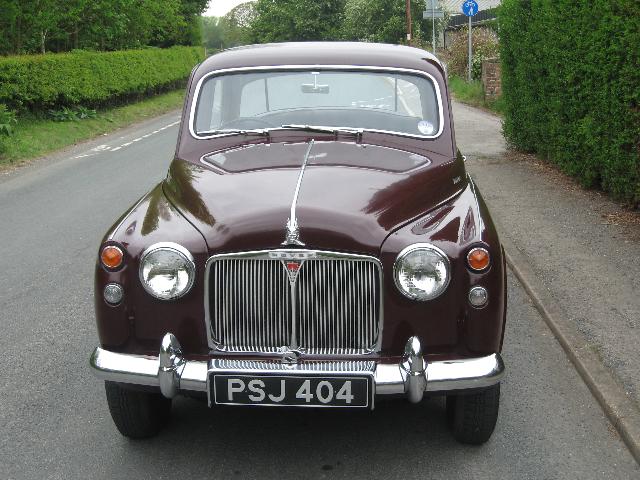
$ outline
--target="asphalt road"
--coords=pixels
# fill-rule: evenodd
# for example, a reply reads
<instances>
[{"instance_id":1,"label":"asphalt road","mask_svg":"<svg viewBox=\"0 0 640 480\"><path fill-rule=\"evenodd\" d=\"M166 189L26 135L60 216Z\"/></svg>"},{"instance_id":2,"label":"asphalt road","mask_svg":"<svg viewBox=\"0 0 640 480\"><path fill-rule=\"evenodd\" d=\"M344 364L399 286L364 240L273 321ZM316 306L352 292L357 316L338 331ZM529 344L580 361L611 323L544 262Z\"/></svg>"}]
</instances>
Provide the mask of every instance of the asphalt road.
<instances>
[{"instance_id":1,"label":"asphalt road","mask_svg":"<svg viewBox=\"0 0 640 480\"><path fill-rule=\"evenodd\" d=\"M453 112L462 120L456 123L457 139L464 144L468 170L483 188L484 197L492 211L499 218L501 227L534 270L543 287L548 290L563 310L566 321L601 359L631 400L640 406L640 358L638 354L640 307L640 274L640 258L638 254L640 241L640 223L625 220L633 215L599 192L586 190L542 162L508 151L500 133L501 126L499 117L456 103Z\"/></svg>"},{"instance_id":2,"label":"asphalt road","mask_svg":"<svg viewBox=\"0 0 640 480\"><path fill-rule=\"evenodd\" d=\"M194 400L178 399L173 406L174 419L166 431L149 441L131 441L119 436L108 414L102 383L90 374L87 357L97 341L92 304L92 271L100 239L107 228L132 203L163 177L174 149L177 127L165 127L178 120L174 113L35 163L31 166L0 177L0 322L3 366L0 394L0 479L227 478L410 478L619 479L640 478L640 470L519 285L510 277L509 317L504 354L508 370L503 386L500 421L492 439L482 447L458 446L445 427L443 402L435 397L415 406L402 401L379 402L373 413L348 412L212 409Z\"/></svg>"}]
</instances>

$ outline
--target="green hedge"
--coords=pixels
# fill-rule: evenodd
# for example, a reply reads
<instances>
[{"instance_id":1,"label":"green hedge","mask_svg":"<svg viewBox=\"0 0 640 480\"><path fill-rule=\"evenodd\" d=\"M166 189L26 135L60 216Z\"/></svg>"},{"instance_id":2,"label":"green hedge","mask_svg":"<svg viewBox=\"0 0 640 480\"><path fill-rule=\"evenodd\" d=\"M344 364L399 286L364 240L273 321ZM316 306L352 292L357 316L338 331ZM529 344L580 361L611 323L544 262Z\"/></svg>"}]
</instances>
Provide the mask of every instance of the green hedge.
<instances>
[{"instance_id":1,"label":"green hedge","mask_svg":"<svg viewBox=\"0 0 640 480\"><path fill-rule=\"evenodd\" d=\"M584 185L602 188L617 198L638 204L640 199L640 11L636 0L503 0L499 13L499 25L505 111L504 131L509 142L519 149L538 153L556 163L566 172L579 178Z\"/></svg>"},{"instance_id":2,"label":"green hedge","mask_svg":"<svg viewBox=\"0 0 640 480\"><path fill-rule=\"evenodd\" d=\"M130 50L107 52L74 51L70 53L0 57L0 104L5 104L13 109L38 111L50 108L80 104L95 107L111 105L132 97L156 93L181 84L189 75L193 67L205 57L201 47L173 47L166 49L151 48L142 50Z\"/></svg>"}]
</instances>

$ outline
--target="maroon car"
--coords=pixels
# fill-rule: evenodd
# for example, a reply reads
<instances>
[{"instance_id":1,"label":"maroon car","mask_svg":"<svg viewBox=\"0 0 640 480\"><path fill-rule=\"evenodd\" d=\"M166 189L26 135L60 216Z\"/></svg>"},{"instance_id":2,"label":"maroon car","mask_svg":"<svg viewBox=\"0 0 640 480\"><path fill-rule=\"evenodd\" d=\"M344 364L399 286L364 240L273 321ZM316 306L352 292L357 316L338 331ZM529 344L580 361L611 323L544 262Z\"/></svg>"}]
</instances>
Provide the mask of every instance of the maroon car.
<instances>
[{"instance_id":1,"label":"maroon car","mask_svg":"<svg viewBox=\"0 0 640 480\"><path fill-rule=\"evenodd\" d=\"M481 443L491 437L498 415L500 381L504 371L501 352L506 314L505 256L485 204L465 170L464 157L457 151L445 72L441 63L427 52L404 46L350 43L288 43L235 48L211 57L195 68L189 80L175 156L165 179L127 211L108 232L100 246L95 279L95 310L100 343L89 360L96 375L105 380L108 405L117 428L128 437L145 437L156 433L169 418L172 398L179 394L205 398L211 407L225 405L371 409L387 395L405 396L409 402L420 402L425 395L445 395L448 416L455 437L465 443Z\"/></svg>"}]
</instances>

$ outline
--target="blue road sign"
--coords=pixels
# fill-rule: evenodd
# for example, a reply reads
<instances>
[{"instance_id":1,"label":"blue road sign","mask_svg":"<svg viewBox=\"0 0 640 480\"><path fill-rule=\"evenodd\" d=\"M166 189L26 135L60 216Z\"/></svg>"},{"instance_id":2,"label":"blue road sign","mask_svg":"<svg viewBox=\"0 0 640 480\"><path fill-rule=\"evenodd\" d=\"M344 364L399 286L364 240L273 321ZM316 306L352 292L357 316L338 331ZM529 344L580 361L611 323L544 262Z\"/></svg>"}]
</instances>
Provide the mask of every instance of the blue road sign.
<instances>
[{"instance_id":1,"label":"blue road sign","mask_svg":"<svg viewBox=\"0 0 640 480\"><path fill-rule=\"evenodd\" d=\"M478 3L474 0L467 0L465 1L464 1L461 8L464 15L471 17L477 14L479 9Z\"/></svg>"}]
</instances>

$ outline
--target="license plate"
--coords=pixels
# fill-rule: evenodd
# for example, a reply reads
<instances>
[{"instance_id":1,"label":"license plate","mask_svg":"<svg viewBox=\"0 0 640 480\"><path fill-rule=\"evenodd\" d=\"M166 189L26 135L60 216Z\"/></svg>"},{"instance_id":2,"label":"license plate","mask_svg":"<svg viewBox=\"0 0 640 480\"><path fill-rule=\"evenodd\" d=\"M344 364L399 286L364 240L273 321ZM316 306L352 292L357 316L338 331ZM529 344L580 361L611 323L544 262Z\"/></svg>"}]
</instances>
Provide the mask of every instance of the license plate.
<instances>
[{"instance_id":1,"label":"license plate","mask_svg":"<svg viewBox=\"0 0 640 480\"><path fill-rule=\"evenodd\" d=\"M372 392L370 377L346 376L302 376L288 375L284 376L270 375L254 375L214 374L211 383L215 404L275 406L316 407L372 408Z\"/></svg>"}]
</instances>

